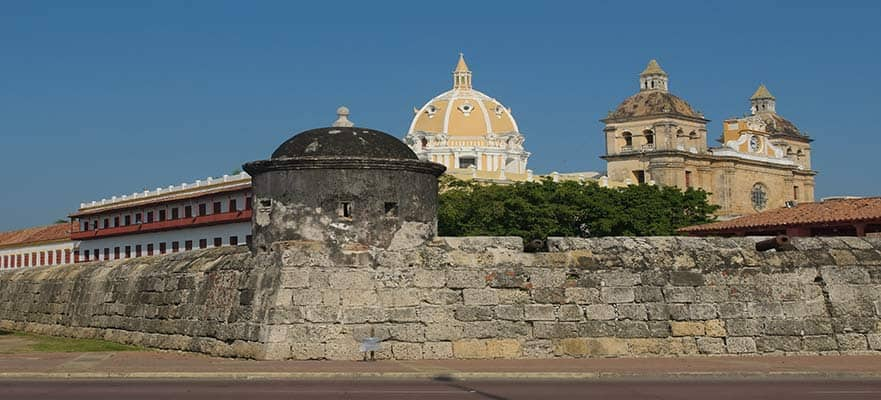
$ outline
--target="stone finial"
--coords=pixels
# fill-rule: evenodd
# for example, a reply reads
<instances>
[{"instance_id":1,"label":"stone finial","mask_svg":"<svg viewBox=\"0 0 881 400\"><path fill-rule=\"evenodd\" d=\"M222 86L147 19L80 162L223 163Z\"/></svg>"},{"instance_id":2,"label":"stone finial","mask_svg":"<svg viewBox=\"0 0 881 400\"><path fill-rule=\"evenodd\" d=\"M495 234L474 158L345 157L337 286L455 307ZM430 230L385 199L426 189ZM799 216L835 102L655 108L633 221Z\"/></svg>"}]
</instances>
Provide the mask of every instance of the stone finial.
<instances>
[{"instance_id":1,"label":"stone finial","mask_svg":"<svg viewBox=\"0 0 881 400\"><path fill-rule=\"evenodd\" d=\"M353 127L354 123L347 118L350 113L348 107L342 106L337 109L337 116L338 116L337 120L333 122L332 127Z\"/></svg>"}]
</instances>

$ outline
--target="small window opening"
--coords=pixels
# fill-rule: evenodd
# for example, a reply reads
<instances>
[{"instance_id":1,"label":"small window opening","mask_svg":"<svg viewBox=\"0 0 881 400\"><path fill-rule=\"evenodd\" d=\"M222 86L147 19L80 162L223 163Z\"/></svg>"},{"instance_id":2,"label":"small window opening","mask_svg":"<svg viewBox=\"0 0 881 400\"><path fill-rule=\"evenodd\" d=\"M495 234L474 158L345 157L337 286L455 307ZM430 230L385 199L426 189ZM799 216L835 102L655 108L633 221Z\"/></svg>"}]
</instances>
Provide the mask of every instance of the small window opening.
<instances>
[{"instance_id":1,"label":"small window opening","mask_svg":"<svg viewBox=\"0 0 881 400\"><path fill-rule=\"evenodd\" d=\"M476 166L476 159L471 157L461 157L459 160L459 168L469 168L473 166Z\"/></svg>"},{"instance_id":2,"label":"small window opening","mask_svg":"<svg viewBox=\"0 0 881 400\"><path fill-rule=\"evenodd\" d=\"M384 205L384 211L386 216L389 217L396 217L398 213L398 204L395 202L385 202Z\"/></svg>"},{"instance_id":3,"label":"small window opening","mask_svg":"<svg viewBox=\"0 0 881 400\"><path fill-rule=\"evenodd\" d=\"M260 199L259 202L261 207L270 207L271 205L271 200L269 199Z\"/></svg>"},{"instance_id":4,"label":"small window opening","mask_svg":"<svg viewBox=\"0 0 881 400\"><path fill-rule=\"evenodd\" d=\"M340 202L339 205L338 215L341 217L346 218L352 218L352 203L350 202Z\"/></svg>"}]
</instances>

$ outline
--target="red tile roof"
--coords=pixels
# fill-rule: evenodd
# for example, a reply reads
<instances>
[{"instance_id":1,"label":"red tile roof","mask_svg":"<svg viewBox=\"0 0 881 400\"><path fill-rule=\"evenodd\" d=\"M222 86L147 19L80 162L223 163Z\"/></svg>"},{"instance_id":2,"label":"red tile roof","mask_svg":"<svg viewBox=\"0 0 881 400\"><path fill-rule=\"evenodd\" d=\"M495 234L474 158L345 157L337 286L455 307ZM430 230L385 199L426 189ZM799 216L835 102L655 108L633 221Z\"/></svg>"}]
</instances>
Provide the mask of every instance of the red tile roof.
<instances>
[{"instance_id":1,"label":"red tile roof","mask_svg":"<svg viewBox=\"0 0 881 400\"><path fill-rule=\"evenodd\" d=\"M730 220L681 228L678 232L687 233L726 232L789 227L795 226L840 225L865 221L881 221L881 197L871 197L873 198L839 199L813 203L803 203L791 208L781 208L767 211Z\"/></svg>"},{"instance_id":2,"label":"red tile roof","mask_svg":"<svg viewBox=\"0 0 881 400\"><path fill-rule=\"evenodd\" d=\"M15 231L0 232L0 247L9 247L35 243L50 242L70 239L69 223L61 223L45 226L33 227Z\"/></svg>"}]
</instances>

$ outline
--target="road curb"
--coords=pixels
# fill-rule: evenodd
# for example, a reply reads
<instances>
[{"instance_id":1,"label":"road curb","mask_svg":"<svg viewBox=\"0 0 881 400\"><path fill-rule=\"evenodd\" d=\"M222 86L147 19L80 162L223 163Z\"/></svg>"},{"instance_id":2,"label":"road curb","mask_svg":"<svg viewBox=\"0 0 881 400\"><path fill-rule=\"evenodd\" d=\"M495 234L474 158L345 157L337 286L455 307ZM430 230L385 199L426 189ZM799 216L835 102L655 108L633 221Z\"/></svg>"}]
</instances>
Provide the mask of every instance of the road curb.
<instances>
[{"instance_id":1,"label":"road curb","mask_svg":"<svg viewBox=\"0 0 881 400\"><path fill-rule=\"evenodd\" d=\"M120 380L124 379L147 380L435 380L439 381L474 380L775 380L830 379L843 380L860 379L881 380L881 372L836 372L790 371L788 372L676 372L654 373L590 372L452 372L442 373L420 372L0 372L0 380L77 380Z\"/></svg>"}]
</instances>

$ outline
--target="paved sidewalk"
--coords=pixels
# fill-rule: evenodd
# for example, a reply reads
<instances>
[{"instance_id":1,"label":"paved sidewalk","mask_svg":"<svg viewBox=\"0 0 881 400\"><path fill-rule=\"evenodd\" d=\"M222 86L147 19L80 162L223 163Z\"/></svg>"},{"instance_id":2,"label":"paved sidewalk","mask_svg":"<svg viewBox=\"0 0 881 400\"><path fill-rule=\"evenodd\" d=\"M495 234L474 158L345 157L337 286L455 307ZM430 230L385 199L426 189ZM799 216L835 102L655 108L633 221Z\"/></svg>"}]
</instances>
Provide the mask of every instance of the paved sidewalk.
<instances>
[{"instance_id":1,"label":"paved sidewalk","mask_svg":"<svg viewBox=\"0 0 881 400\"><path fill-rule=\"evenodd\" d=\"M881 356L784 356L663 358L574 359L538 360L439 360L362 362L350 361L261 361L215 358L191 353L143 351L139 352L75 353L33 353L0 355L0 379L36 378L146 378L201 379L475 379L666 379L711 378L716 379L773 378L881 379Z\"/></svg>"}]
</instances>

